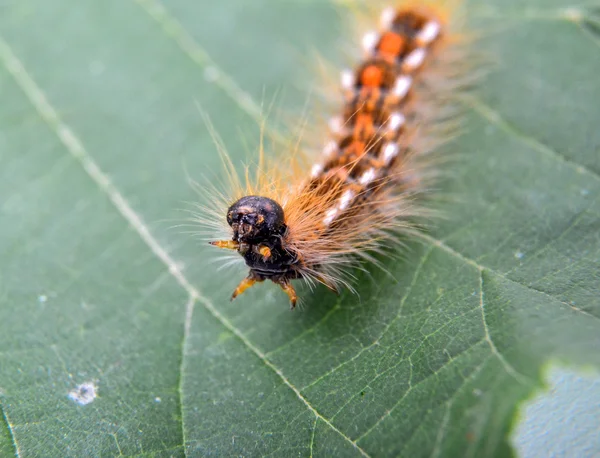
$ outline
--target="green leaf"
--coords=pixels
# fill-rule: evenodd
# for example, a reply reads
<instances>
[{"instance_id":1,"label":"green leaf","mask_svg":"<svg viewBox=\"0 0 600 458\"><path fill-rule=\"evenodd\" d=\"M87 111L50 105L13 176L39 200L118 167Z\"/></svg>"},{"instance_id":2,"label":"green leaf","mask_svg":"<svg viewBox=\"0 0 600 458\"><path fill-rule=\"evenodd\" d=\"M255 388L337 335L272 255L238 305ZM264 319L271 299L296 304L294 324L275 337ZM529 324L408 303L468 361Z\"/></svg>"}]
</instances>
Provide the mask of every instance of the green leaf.
<instances>
[{"instance_id":1,"label":"green leaf","mask_svg":"<svg viewBox=\"0 0 600 458\"><path fill-rule=\"evenodd\" d=\"M273 285L258 286L231 304L227 298L243 272L228 273L209 263L212 251L192 237L170 229L167 220L181 220L183 202L197 199L185 176L218 175L220 160L195 103L208 113L236 162L257 144L260 102L281 101L285 108L301 111L313 80L300 56L314 48L340 62L339 50L359 40L346 35L338 8L324 1L232 0L225 1L145 0L66 1L16 0L0 4L0 212L2 219L0 243L0 455L39 456L185 455L243 456L507 456L510 452L508 437L518 404L542 384L540 370L549 361L600 367L600 102L600 23L595 8L561 0L471 0L469 9L476 27L487 35L478 46L499 62L474 95L468 98L467 133L446 148L464 158L442 190L453 199L442 208L450 218L412 244L405 261L388 264L392 278L371 267L360 279L360 298L344 293L339 299L325 290L302 291L306 307L291 313L284 296Z\"/></svg>"}]
</instances>

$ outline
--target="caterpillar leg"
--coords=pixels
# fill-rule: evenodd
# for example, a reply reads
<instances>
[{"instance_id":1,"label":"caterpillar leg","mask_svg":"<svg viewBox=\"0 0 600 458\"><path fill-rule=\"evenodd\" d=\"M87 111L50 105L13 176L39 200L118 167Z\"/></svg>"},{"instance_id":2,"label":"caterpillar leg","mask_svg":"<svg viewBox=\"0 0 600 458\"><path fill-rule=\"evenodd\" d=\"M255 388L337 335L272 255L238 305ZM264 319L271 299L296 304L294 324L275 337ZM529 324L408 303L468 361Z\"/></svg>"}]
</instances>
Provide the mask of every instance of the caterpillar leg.
<instances>
[{"instance_id":1,"label":"caterpillar leg","mask_svg":"<svg viewBox=\"0 0 600 458\"><path fill-rule=\"evenodd\" d=\"M234 241L228 240L223 240L221 241L213 241L209 242L210 245L215 246L219 248L225 249L236 250L240 252L240 254L244 254L250 249L251 245ZM268 260L271 256L271 252L270 248L266 245L255 245L251 247L255 253L260 254L264 260Z\"/></svg>"},{"instance_id":2,"label":"caterpillar leg","mask_svg":"<svg viewBox=\"0 0 600 458\"><path fill-rule=\"evenodd\" d=\"M297 301L298 298L294 288L289 281L285 280L282 280L274 282L279 285L283 291L287 294L290 300L291 307L292 311L295 308Z\"/></svg>"},{"instance_id":3,"label":"caterpillar leg","mask_svg":"<svg viewBox=\"0 0 600 458\"><path fill-rule=\"evenodd\" d=\"M212 241L208 243L219 248L235 250L238 250L239 246L239 243L234 241L228 240L224 241Z\"/></svg>"},{"instance_id":4,"label":"caterpillar leg","mask_svg":"<svg viewBox=\"0 0 600 458\"><path fill-rule=\"evenodd\" d=\"M242 280L234 291L231 297L232 301L238 296L258 282L262 282L264 280L260 278L251 273L246 278Z\"/></svg>"}]
</instances>

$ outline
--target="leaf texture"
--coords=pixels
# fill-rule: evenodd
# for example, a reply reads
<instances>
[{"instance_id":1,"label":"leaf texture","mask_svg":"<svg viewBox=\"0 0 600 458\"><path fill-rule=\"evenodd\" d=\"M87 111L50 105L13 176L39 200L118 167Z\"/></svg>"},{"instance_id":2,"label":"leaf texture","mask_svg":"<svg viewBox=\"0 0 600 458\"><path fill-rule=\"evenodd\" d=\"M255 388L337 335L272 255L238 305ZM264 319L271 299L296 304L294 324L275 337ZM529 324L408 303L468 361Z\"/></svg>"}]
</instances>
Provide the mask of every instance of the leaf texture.
<instances>
[{"instance_id":1,"label":"leaf texture","mask_svg":"<svg viewBox=\"0 0 600 458\"><path fill-rule=\"evenodd\" d=\"M360 296L305 291L306 307L291 314L280 291L265 285L229 304L228 297L239 278L209 263L210 250L195 239L170 228L184 202L197 198L185 177L216 176L222 165L196 105L208 113L235 162L247 158L258 142L256 119L273 98L300 112L311 88L300 84L313 78L301 58L315 48L334 61L343 47L356 46L360 38L348 36L338 7L325 1L226 0L222 2L171 0L42 1L20 0L0 4L0 210L2 218L0 245L0 456L55 456L508 456L508 436L518 403L541 385L540 370L549 361L600 367L600 103L600 23L594 5L551 0L470 1L470 12L476 27L489 32L478 46L498 61L476 93L465 98L467 133L445 148L463 157L443 189L447 219L412 243L404 261L387 264L391 277L373 268L360 275ZM97 389L88 404L76 396L86 382Z\"/></svg>"}]
</instances>

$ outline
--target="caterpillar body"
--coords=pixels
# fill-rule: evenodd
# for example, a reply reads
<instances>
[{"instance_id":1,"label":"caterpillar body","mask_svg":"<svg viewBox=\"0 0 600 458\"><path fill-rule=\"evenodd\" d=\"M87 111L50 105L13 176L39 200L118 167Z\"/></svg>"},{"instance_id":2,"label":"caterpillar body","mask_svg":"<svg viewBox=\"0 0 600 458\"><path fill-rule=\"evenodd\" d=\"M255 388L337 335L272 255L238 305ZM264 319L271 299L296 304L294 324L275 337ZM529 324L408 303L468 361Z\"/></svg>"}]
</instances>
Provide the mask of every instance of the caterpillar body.
<instances>
[{"instance_id":1,"label":"caterpillar body","mask_svg":"<svg viewBox=\"0 0 600 458\"><path fill-rule=\"evenodd\" d=\"M366 33L362 40L364 59L353 69L341 73L342 108L330 121L328 137L319 157L311 158L307 153L287 154L276 160L265 159L261 151L260 162L255 179L239 179L229 161L229 173L232 189L219 199L220 206L210 209L214 219L210 224L224 229L228 235L209 244L240 254L250 270L232 294L233 299L258 282L270 280L286 291L293 309L298 299L291 280L302 279L312 284L321 283L337 293L344 287L351 288L352 269L363 259L374 261L373 254L412 226L411 219L420 212L414 204L414 197L425 189L426 170L423 147L419 146L424 132L437 116L431 108L443 110L441 102L436 105L436 86L427 84L427 76L443 61L444 47L448 44L445 12L438 7L413 1L382 10L377 31Z\"/></svg>"}]
</instances>

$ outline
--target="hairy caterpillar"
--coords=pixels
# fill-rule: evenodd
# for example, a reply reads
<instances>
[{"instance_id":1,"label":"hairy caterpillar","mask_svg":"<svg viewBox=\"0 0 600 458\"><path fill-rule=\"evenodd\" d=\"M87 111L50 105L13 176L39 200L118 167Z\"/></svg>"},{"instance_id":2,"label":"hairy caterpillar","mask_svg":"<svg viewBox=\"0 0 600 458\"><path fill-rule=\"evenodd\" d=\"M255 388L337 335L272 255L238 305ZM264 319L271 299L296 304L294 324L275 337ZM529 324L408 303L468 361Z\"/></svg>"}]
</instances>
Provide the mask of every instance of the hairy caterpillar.
<instances>
[{"instance_id":1,"label":"hairy caterpillar","mask_svg":"<svg viewBox=\"0 0 600 458\"><path fill-rule=\"evenodd\" d=\"M320 156L311 160L306 153L284 155L276 160L266 160L261 152L256 179L239 179L228 161L231 190L220 198L218 208L207 209L215 219L203 224L224 229L227 235L223 239L209 242L213 246L234 251L240 254L251 271L233 292L233 299L258 282L270 280L280 286L289 298L292 309L296 305L297 295L291 281L297 279L321 283L336 292L350 285L351 269L362 259L373 261L373 252L382 251L385 244L412 227L411 218L421 213L414 203L415 196L425 191L428 172L425 141L431 140L427 131L444 117L445 103L444 93L451 86L432 82L441 76L451 80L453 73L449 64L453 40L449 38L448 8L430 1L405 1L395 7L384 8L380 14L379 29L365 34L362 40L364 56L354 69L341 73L342 107L329 123L327 140Z\"/></svg>"}]
</instances>

